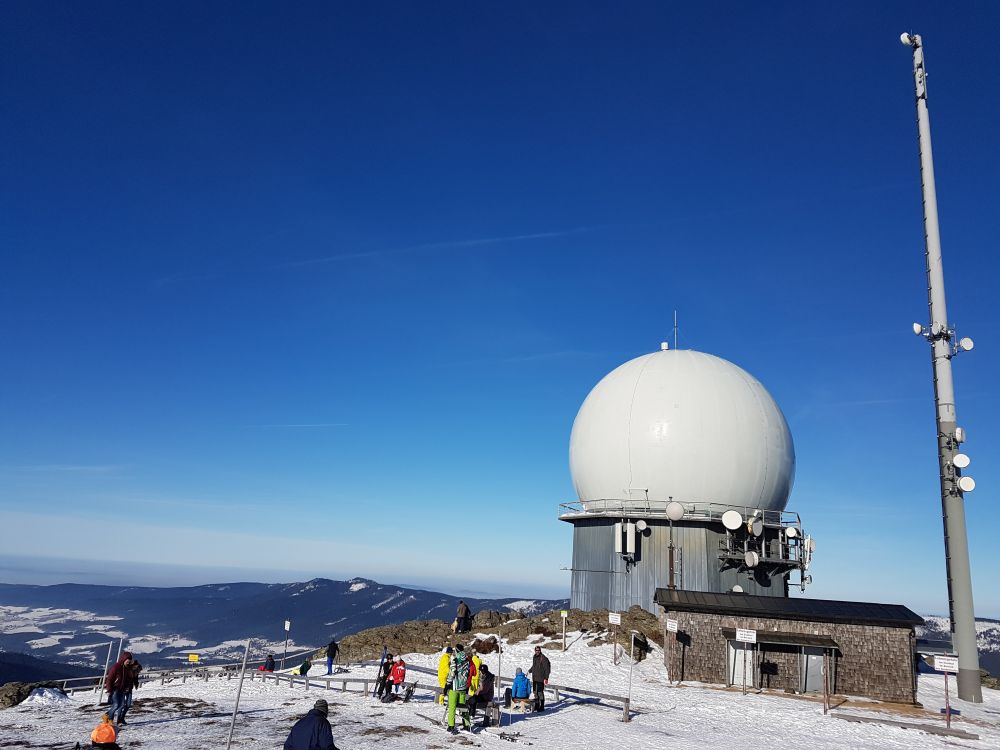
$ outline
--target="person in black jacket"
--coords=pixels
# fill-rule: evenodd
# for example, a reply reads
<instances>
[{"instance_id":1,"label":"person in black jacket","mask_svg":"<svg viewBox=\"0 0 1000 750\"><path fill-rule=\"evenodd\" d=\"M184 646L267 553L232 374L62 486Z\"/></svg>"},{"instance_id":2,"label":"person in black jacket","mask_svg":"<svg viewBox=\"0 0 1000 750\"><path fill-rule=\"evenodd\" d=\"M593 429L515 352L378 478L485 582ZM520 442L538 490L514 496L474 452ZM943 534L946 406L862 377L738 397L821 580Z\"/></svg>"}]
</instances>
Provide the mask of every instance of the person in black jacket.
<instances>
[{"instance_id":1,"label":"person in black jacket","mask_svg":"<svg viewBox=\"0 0 1000 750\"><path fill-rule=\"evenodd\" d=\"M534 711L539 712L544 710L545 691L544 689L548 682L551 669L551 665L549 660L542 652L541 648L536 646L534 650L534 655L531 669L528 671L532 676L532 686L535 697L535 704Z\"/></svg>"},{"instance_id":2,"label":"person in black jacket","mask_svg":"<svg viewBox=\"0 0 1000 750\"><path fill-rule=\"evenodd\" d=\"M389 678L393 663L393 655L387 653L382 663L380 672L377 678L375 693L377 698L381 699L391 691L392 687L392 683Z\"/></svg>"},{"instance_id":3,"label":"person in black jacket","mask_svg":"<svg viewBox=\"0 0 1000 750\"><path fill-rule=\"evenodd\" d=\"M334 638L331 640L326 650L327 666L327 675L333 674L333 663L339 651L339 646Z\"/></svg>"},{"instance_id":4,"label":"person in black jacket","mask_svg":"<svg viewBox=\"0 0 1000 750\"><path fill-rule=\"evenodd\" d=\"M313 708L293 726L288 737L284 743L283 750L337 750L332 734L332 728L327 718L329 708L326 700L322 699L316 701Z\"/></svg>"}]
</instances>

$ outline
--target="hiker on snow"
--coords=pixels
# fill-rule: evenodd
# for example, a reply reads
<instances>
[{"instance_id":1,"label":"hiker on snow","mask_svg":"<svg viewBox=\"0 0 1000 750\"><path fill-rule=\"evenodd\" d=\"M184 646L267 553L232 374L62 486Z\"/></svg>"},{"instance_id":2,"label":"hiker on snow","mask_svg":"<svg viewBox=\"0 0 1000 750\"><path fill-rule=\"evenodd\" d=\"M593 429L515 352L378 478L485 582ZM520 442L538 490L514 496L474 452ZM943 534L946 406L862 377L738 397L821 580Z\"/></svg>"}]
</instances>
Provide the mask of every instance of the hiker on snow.
<instances>
[{"instance_id":1,"label":"hiker on snow","mask_svg":"<svg viewBox=\"0 0 1000 750\"><path fill-rule=\"evenodd\" d=\"M458 605L456 619L456 633L464 633L471 630L471 611L467 604L462 600L460 600Z\"/></svg>"},{"instance_id":2,"label":"hiker on snow","mask_svg":"<svg viewBox=\"0 0 1000 750\"><path fill-rule=\"evenodd\" d=\"M269 654L266 659L264 665L260 668L266 672L275 672L275 660L273 654Z\"/></svg>"},{"instance_id":3,"label":"hiker on snow","mask_svg":"<svg viewBox=\"0 0 1000 750\"><path fill-rule=\"evenodd\" d=\"M447 646L444 650L439 660L438 669L438 681L442 691L439 697L438 701L441 705L445 702L447 693L446 687L453 650L452 646Z\"/></svg>"},{"instance_id":4,"label":"hiker on snow","mask_svg":"<svg viewBox=\"0 0 1000 750\"><path fill-rule=\"evenodd\" d=\"M332 728L327 718L329 709L327 701L319 698L315 703L313 708L293 726L283 746L283 750L337 750L332 734Z\"/></svg>"},{"instance_id":5,"label":"hiker on snow","mask_svg":"<svg viewBox=\"0 0 1000 750\"><path fill-rule=\"evenodd\" d=\"M124 651L108 673L105 682L105 689L108 693L110 706L108 713L109 717L113 722L117 718L120 724L124 712L127 687L127 683L132 655L130 651Z\"/></svg>"},{"instance_id":6,"label":"hiker on snow","mask_svg":"<svg viewBox=\"0 0 1000 750\"><path fill-rule=\"evenodd\" d=\"M390 670L390 676L393 686L393 693L398 694L402 691L406 673L406 665L401 656L396 656L394 662Z\"/></svg>"},{"instance_id":7,"label":"hiker on snow","mask_svg":"<svg viewBox=\"0 0 1000 750\"><path fill-rule=\"evenodd\" d=\"M455 726L455 715L458 705L465 706L467 693L470 682L470 663L461 645L456 648L450 671L448 675L448 699L447 720L449 733L457 735L458 731ZM466 711L462 711L463 729L471 729L471 722Z\"/></svg>"},{"instance_id":8,"label":"hiker on snow","mask_svg":"<svg viewBox=\"0 0 1000 750\"><path fill-rule=\"evenodd\" d=\"M543 711L545 706L545 687L548 683L551 669L551 665L549 659L543 654L540 647L536 646L534 650L534 655L531 669L528 671L532 676L532 685L535 695L535 711Z\"/></svg>"},{"instance_id":9,"label":"hiker on snow","mask_svg":"<svg viewBox=\"0 0 1000 750\"><path fill-rule=\"evenodd\" d=\"M377 698L381 699L387 695L391 687L390 675L393 665L393 655L387 653L382 663L380 672L377 678L375 692Z\"/></svg>"},{"instance_id":10,"label":"hiker on snow","mask_svg":"<svg viewBox=\"0 0 1000 750\"><path fill-rule=\"evenodd\" d=\"M109 713L102 714L100 722L91 733L92 748L102 748L106 750L120 750L117 740L117 733L115 728L111 723Z\"/></svg>"},{"instance_id":11,"label":"hiker on snow","mask_svg":"<svg viewBox=\"0 0 1000 750\"><path fill-rule=\"evenodd\" d=\"M339 646L334 638L332 638L326 649L327 669L327 675L333 674L333 663L339 651Z\"/></svg>"},{"instance_id":12,"label":"hiker on snow","mask_svg":"<svg viewBox=\"0 0 1000 750\"><path fill-rule=\"evenodd\" d=\"M137 660L133 659L127 668L126 675L124 704L118 716L118 726L122 726L126 725L125 718L126 713L131 707L133 703L133 690L138 688L140 684L139 675L142 669L142 665Z\"/></svg>"}]
</instances>

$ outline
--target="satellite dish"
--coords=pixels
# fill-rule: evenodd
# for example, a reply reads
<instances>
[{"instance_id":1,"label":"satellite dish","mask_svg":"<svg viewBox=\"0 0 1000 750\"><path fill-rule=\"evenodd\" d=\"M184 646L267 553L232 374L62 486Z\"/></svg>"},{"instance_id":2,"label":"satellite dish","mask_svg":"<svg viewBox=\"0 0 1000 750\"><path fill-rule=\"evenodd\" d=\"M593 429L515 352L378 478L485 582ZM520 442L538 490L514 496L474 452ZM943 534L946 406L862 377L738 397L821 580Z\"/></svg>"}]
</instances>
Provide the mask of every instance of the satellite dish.
<instances>
[{"instance_id":1,"label":"satellite dish","mask_svg":"<svg viewBox=\"0 0 1000 750\"><path fill-rule=\"evenodd\" d=\"M674 501L671 502L666 505L666 516L672 521L678 521L682 519L685 513L685 508L681 503Z\"/></svg>"},{"instance_id":2,"label":"satellite dish","mask_svg":"<svg viewBox=\"0 0 1000 750\"><path fill-rule=\"evenodd\" d=\"M963 469L969 466L971 462L971 460L968 455L962 453L958 453L953 457L952 462L954 466L958 468Z\"/></svg>"},{"instance_id":3,"label":"satellite dish","mask_svg":"<svg viewBox=\"0 0 1000 750\"><path fill-rule=\"evenodd\" d=\"M745 563L747 567L752 568L756 567L760 560L758 553L752 550L745 552L744 559Z\"/></svg>"},{"instance_id":4,"label":"satellite dish","mask_svg":"<svg viewBox=\"0 0 1000 750\"><path fill-rule=\"evenodd\" d=\"M963 351L971 351L974 347L974 343L972 339L968 337L962 337L958 343L959 348Z\"/></svg>"},{"instance_id":5,"label":"satellite dish","mask_svg":"<svg viewBox=\"0 0 1000 750\"><path fill-rule=\"evenodd\" d=\"M956 427L954 435L957 443L962 443L966 441L966 436L964 428L960 427Z\"/></svg>"},{"instance_id":6,"label":"satellite dish","mask_svg":"<svg viewBox=\"0 0 1000 750\"><path fill-rule=\"evenodd\" d=\"M635 525L636 530L640 532L644 532L648 526L647 522L644 520L638 520Z\"/></svg>"},{"instance_id":7,"label":"satellite dish","mask_svg":"<svg viewBox=\"0 0 1000 750\"><path fill-rule=\"evenodd\" d=\"M915 335L920 335L923 333L923 327L920 323L914 322L912 325L912 329Z\"/></svg>"},{"instance_id":8,"label":"satellite dish","mask_svg":"<svg viewBox=\"0 0 1000 750\"><path fill-rule=\"evenodd\" d=\"M734 593L744 593L743 587L737 584L733 586L731 590L733 594Z\"/></svg>"},{"instance_id":9,"label":"satellite dish","mask_svg":"<svg viewBox=\"0 0 1000 750\"><path fill-rule=\"evenodd\" d=\"M816 544L815 539L810 537L808 541L808 548L811 553L814 553L816 549Z\"/></svg>"},{"instance_id":10,"label":"satellite dish","mask_svg":"<svg viewBox=\"0 0 1000 750\"><path fill-rule=\"evenodd\" d=\"M798 536L798 532L797 528L793 527L787 527L785 531L787 538L795 538Z\"/></svg>"},{"instance_id":11,"label":"satellite dish","mask_svg":"<svg viewBox=\"0 0 1000 750\"><path fill-rule=\"evenodd\" d=\"M748 529L754 536L758 537L762 535L764 529L764 525L762 519L757 518L748 523Z\"/></svg>"},{"instance_id":12,"label":"satellite dish","mask_svg":"<svg viewBox=\"0 0 1000 750\"><path fill-rule=\"evenodd\" d=\"M970 492L974 490L976 486L976 484L973 478L969 476L961 476L958 481L959 488L964 492Z\"/></svg>"},{"instance_id":13,"label":"satellite dish","mask_svg":"<svg viewBox=\"0 0 1000 750\"><path fill-rule=\"evenodd\" d=\"M743 516L737 511L733 510L729 510L724 512L721 519L724 526L730 531L734 531L740 528L743 524Z\"/></svg>"}]
</instances>

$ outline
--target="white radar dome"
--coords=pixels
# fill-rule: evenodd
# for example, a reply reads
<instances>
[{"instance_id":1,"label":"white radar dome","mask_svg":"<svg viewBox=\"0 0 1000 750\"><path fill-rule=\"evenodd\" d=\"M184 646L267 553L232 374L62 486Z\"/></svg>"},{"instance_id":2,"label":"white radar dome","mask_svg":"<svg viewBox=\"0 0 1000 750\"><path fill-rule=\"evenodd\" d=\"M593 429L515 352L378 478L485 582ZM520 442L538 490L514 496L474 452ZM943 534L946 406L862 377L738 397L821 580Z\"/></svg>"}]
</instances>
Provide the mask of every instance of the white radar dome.
<instances>
[{"instance_id":1,"label":"white radar dome","mask_svg":"<svg viewBox=\"0 0 1000 750\"><path fill-rule=\"evenodd\" d=\"M791 434L780 408L759 381L738 366L716 356L689 350L662 350L630 360L609 373L590 392L575 418L570 441L570 470L579 499L597 509L601 500L632 501L637 507L650 502L710 503L783 511L794 481L795 459Z\"/></svg>"}]
</instances>

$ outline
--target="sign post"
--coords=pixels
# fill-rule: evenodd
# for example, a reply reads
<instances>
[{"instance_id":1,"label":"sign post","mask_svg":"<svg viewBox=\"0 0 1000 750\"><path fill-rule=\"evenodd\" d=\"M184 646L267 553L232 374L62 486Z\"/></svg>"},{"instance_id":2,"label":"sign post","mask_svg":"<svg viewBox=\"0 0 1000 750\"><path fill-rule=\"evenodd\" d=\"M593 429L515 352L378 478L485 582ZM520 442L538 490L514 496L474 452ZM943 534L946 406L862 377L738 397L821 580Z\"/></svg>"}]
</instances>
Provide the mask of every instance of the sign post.
<instances>
[{"instance_id":1,"label":"sign post","mask_svg":"<svg viewBox=\"0 0 1000 750\"><path fill-rule=\"evenodd\" d=\"M617 637L618 633L618 627L621 623L621 613L609 612L608 619L609 617L609 624L614 625L613 634L613 664L618 665L618 655L617 651L618 647Z\"/></svg>"},{"instance_id":2,"label":"sign post","mask_svg":"<svg viewBox=\"0 0 1000 750\"><path fill-rule=\"evenodd\" d=\"M200 660L200 655L196 653L188 653L188 662L197 664Z\"/></svg>"},{"instance_id":3,"label":"sign post","mask_svg":"<svg viewBox=\"0 0 1000 750\"><path fill-rule=\"evenodd\" d=\"M568 610L562 610L560 614L562 619L562 631L563 629L562 638L563 638L562 651L565 652L566 650L566 631L568 614Z\"/></svg>"},{"instance_id":4,"label":"sign post","mask_svg":"<svg viewBox=\"0 0 1000 750\"><path fill-rule=\"evenodd\" d=\"M629 679L628 692L625 705L625 709L623 717L623 722L630 722L630 714L631 696L633 667L635 662L634 649L636 631L632 630L630 634L630 660Z\"/></svg>"},{"instance_id":5,"label":"sign post","mask_svg":"<svg viewBox=\"0 0 1000 750\"><path fill-rule=\"evenodd\" d=\"M103 701L104 686L106 684L112 649L113 647L113 641L109 641L108 646L108 654L106 659L106 663L101 683L98 705L100 705ZM109 702L110 700L110 692L109 694Z\"/></svg>"},{"instance_id":6,"label":"sign post","mask_svg":"<svg viewBox=\"0 0 1000 750\"><path fill-rule=\"evenodd\" d=\"M285 661L287 654L287 648L288 644L291 621L286 619L284 622L284 628L286 635L283 655L281 663L281 669L283 670L285 667Z\"/></svg>"},{"instance_id":7,"label":"sign post","mask_svg":"<svg viewBox=\"0 0 1000 750\"><path fill-rule=\"evenodd\" d=\"M229 750L232 740L241 693L243 681L245 676L250 644L250 638L246 643L245 652L240 674L240 678L237 691L233 715L225 750Z\"/></svg>"},{"instance_id":8,"label":"sign post","mask_svg":"<svg viewBox=\"0 0 1000 750\"><path fill-rule=\"evenodd\" d=\"M750 629L736 629L736 640L743 644L743 669L742 673L743 679L742 692L744 696L747 694L746 677L747 663L746 644L756 644L757 640L757 634L756 630Z\"/></svg>"},{"instance_id":9,"label":"sign post","mask_svg":"<svg viewBox=\"0 0 1000 750\"><path fill-rule=\"evenodd\" d=\"M676 634L678 631L678 621L668 618L666 621L666 630L668 634L666 638L668 666L668 679L672 681L673 679L673 675L671 671L672 667L672 659L673 643L676 639Z\"/></svg>"},{"instance_id":10,"label":"sign post","mask_svg":"<svg viewBox=\"0 0 1000 750\"><path fill-rule=\"evenodd\" d=\"M944 673L945 707L946 724L949 729L951 728L951 715L949 689L948 678L949 673L957 674L959 670L959 659L956 654L951 656L934 656L934 669Z\"/></svg>"}]
</instances>

